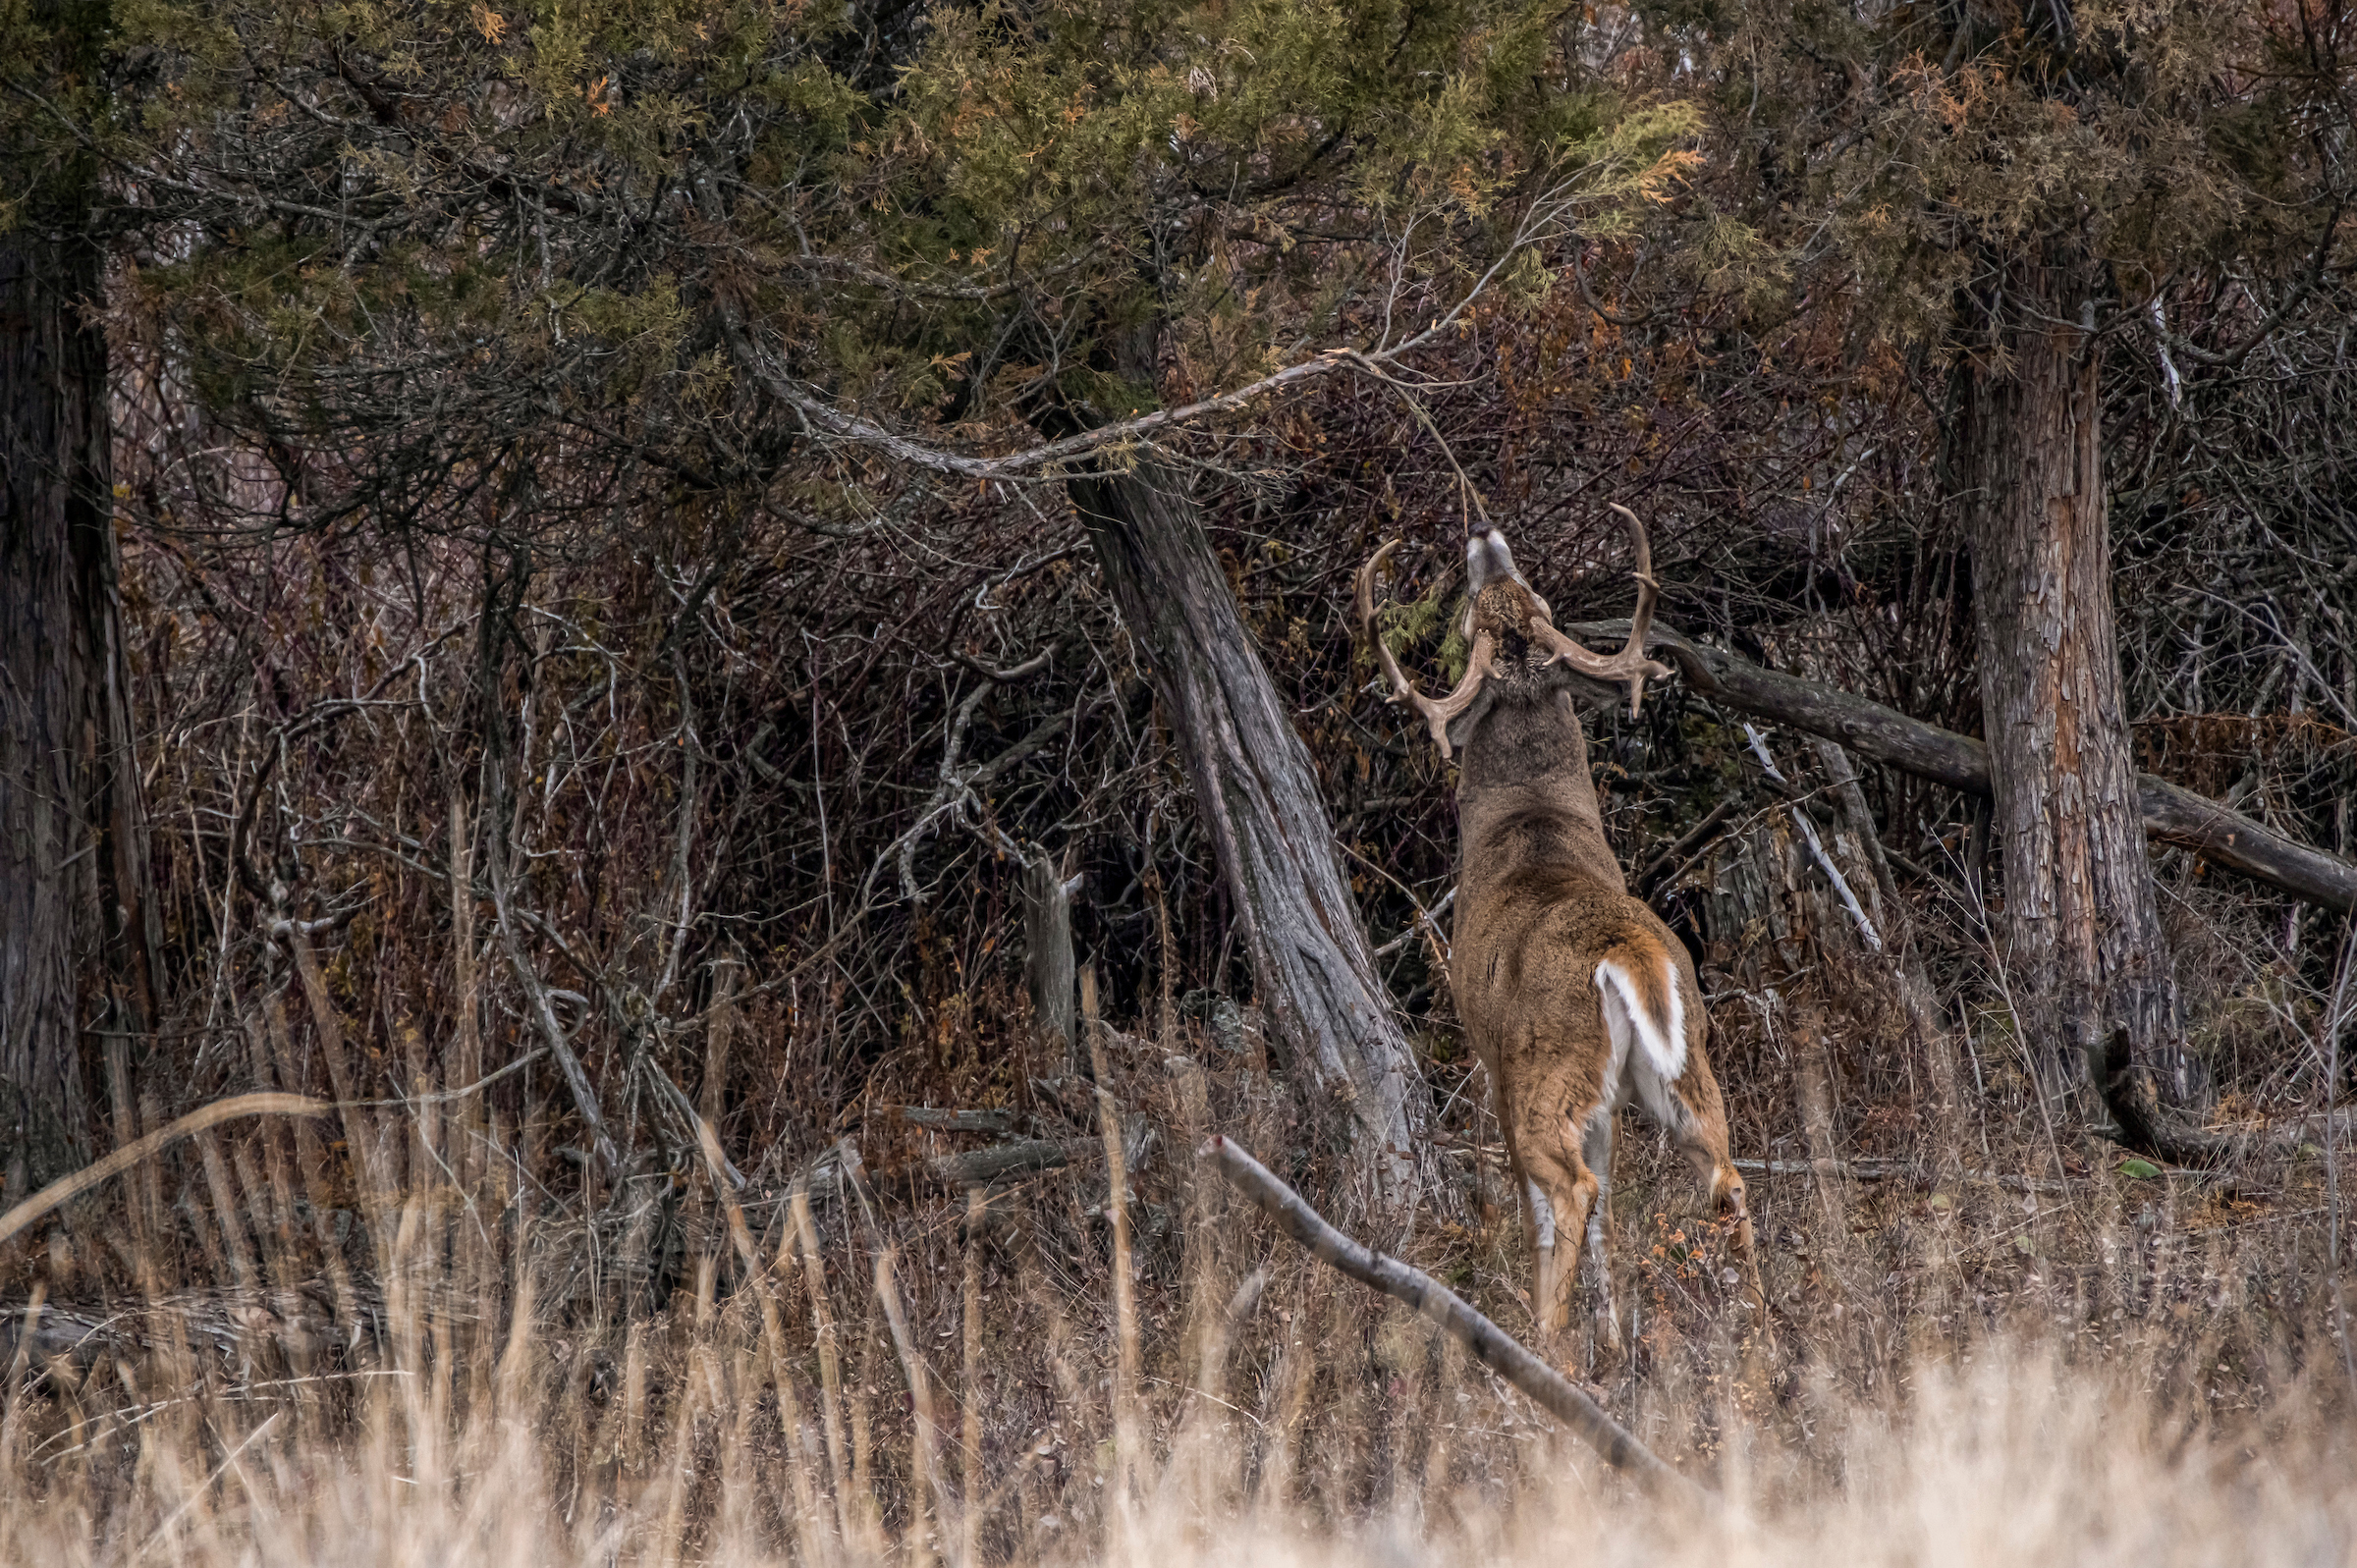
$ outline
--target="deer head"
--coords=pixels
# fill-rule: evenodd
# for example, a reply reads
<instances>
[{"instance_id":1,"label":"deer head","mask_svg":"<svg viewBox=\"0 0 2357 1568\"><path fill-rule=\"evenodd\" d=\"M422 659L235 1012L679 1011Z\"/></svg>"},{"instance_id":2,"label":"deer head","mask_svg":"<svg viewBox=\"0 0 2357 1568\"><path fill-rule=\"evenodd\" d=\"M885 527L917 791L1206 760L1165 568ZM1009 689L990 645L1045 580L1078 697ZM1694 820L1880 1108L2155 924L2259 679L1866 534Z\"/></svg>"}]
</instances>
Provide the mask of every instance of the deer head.
<instances>
[{"instance_id":1,"label":"deer head","mask_svg":"<svg viewBox=\"0 0 2357 1568\"><path fill-rule=\"evenodd\" d=\"M1645 656L1644 647L1658 594L1646 532L1634 513L1615 503L1612 508L1628 522L1639 593L1628 639L1619 652L1608 655L1591 651L1555 628L1551 608L1521 574L1502 532L1493 526L1468 538L1466 549L1470 595L1463 628L1471 651L1463 677L1446 697L1436 700L1423 695L1407 677L1375 627L1374 577L1398 542L1386 543L1358 571L1353 588L1357 617L1392 685L1387 701L1410 703L1424 718L1445 758L1454 755L1449 726L1474 706L1487 682L1525 679L1559 664L1579 675L1628 687L1631 716L1639 710L1645 680L1668 676L1667 667Z\"/></svg>"}]
</instances>

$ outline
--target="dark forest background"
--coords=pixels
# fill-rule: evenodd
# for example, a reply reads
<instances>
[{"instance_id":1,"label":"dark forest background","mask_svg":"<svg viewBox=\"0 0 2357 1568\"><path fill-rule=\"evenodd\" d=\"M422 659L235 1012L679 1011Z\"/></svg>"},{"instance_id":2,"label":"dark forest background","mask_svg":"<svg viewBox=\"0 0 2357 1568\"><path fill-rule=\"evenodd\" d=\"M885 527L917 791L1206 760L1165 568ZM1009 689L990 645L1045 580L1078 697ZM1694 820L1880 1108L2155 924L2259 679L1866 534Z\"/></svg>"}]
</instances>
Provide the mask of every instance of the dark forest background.
<instances>
[{"instance_id":1,"label":"dark forest background","mask_svg":"<svg viewBox=\"0 0 2357 1568\"><path fill-rule=\"evenodd\" d=\"M1385 634L1429 683L1457 675L1461 539L1486 514L1566 624L1628 614L1620 503L1649 524L1662 625L1733 659L1987 744L1979 787L1692 677L1593 720L1598 790L1623 866L1700 958L1738 1156L1999 1169L2025 1181L2302 1156L2347 1089L2357 783L2357 523L2352 14L2329 4L0 4L0 303L8 461L0 715L1 1205L224 1094L277 1088L337 1100L339 1120L168 1154L113 1196L192 1272L261 1273L266 1232L367 1262L370 1205L442 1158L405 1130L433 1094L579 1235L636 1248L627 1312L661 1303L714 1234L701 1124L751 1194L858 1165L912 1192L970 1185L984 1155L1081 1134L1096 1113L1072 973L1091 969L1116 1075L1149 1105L1167 1055L1258 1090L1265 1155L1346 1217L1477 1226L1512 1210L1442 969L1454 831L1449 767L1383 692L1348 612L1351 573L1399 537ZM0 1271L62 1301L135 1286L142 1254L83 1207L11 1241ZM1422 1152L1404 1183L1368 1150L1402 1129ZM2146 774L2239 815L2156 796Z\"/></svg>"}]
</instances>

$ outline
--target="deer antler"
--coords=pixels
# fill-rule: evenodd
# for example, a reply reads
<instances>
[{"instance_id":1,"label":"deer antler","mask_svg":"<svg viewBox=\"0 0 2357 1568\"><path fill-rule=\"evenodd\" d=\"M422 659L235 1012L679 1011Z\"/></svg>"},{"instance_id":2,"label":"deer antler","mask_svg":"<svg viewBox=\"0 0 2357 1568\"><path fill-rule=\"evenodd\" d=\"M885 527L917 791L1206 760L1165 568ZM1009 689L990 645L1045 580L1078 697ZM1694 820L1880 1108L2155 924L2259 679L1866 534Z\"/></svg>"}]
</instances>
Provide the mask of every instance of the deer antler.
<instances>
[{"instance_id":1,"label":"deer antler","mask_svg":"<svg viewBox=\"0 0 2357 1568\"><path fill-rule=\"evenodd\" d=\"M1627 508L1614 502L1610 508L1627 520L1635 559L1632 574L1640 586L1629 636L1620 652L1601 656L1570 639L1548 622L1534 618L1530 625L1531 639L1550 649L1549 663L1562 663L1584 675L1611 681L1626 681L1630 692L1632 718L1639 710L1645 679L1669 676L1669 668L1646 657L1644 650L1659 590L1651 571L1649 540L1640 518Z\"/></svg>"},{"instance_id":2,"label":"deer antler","mask_svg":"<svg viewBox=\"0 0 2357 1568\"><path fill-rule=\"evenodd\" d=\"M1466 671L1455 688L1437 702L1418 691L1404 674L1375 625L1374 573L1400 542L1396 540L1384 544L1360 568L1355 579L1355 604L1358 621L1392 685L1387 701L1410 703L1423 717L1446 761L1453 755L1446 727L1470 706L1490 669L1495 653L1495 641L1487 629L1476 629Z\"/></svg>"}]
</instances>

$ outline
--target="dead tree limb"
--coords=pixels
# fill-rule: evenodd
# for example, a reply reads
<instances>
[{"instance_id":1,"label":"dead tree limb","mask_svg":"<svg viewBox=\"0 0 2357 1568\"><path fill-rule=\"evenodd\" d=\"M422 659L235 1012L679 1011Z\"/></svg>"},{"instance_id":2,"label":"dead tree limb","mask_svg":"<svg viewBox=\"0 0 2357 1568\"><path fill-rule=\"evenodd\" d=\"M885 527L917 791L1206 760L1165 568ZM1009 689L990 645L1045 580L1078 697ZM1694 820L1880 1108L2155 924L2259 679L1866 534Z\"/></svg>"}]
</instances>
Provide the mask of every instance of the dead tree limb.
<instances>
[{"instance_id":1,"label":"dead tree limb","mask_svg":"<svg viewBox=\"0 0 2357 1568\"><path fill-rule=\"evenodd\" d=\"M1726 707L1839 742L1856 753L1963 792L1987 796L1992 788L1988 748L1983 741L1914 720L1889 707L1830 686L1764 669L1718 648L1692 642L1656 621L1647 645L1670 658L1697 692ZM2357 865L2284 837L2251 818L2147 773L2137 776L2142 823L2149 839L2198 852L2206 861L2305 900L2342 913L2357 912ZM1608 640L1626 631L1626 622L1575 624L1564 629L1573 637Z\"/></svg>"},{"instance_id":2,"label":"dead tree limb","mask_svg":"<svg viewBox=\"0 0 2357 1568\"><path fill-rule=\"evenodd\" d=\"M50 1212L182 1139L228 1120L258 1114L304 1116L324 1114L336 1107L301 1096L281 1093L257 1093L226 1098L196 1109L118 1150L82 1170L54 1181L0 1217L0 1244Z\"/></svg>"},{"instance_id":3,"label":"dead tree limb","mask_svg":"<svg viewBox=\"0 0 2357 1568\"><path fill-rule=\"evenodd\" d=\"M1215 1133L1204 1146L1229 1184L1273 1217L1288 1234L1335 1270L1401 1302L1439 1325L1479 1360L1566 1426L1606 1461L1656 1489L1684 1501L1707 1502L1713 1494L1664 1462L1596 1404L1586 1393L1437 1280L1398 1260L1368 1249L1330 1224L1297 1194L1232 1141Z\"/></svg>"},{"instance_id":4,"label":"dead tree limb","mask_svg":"<svg viewBox=\"0 0 2357 1568\"><path fill-rule=\"evenodd\" d=\"M2118 1030L2107 1041L2096 1081L2106 1108L2118 1128L2118 1142L2129 1150L2174 1165L2208 1168L2226 1166L2261 1149L2292 1147L2311 1141L2325 1143L2357 1134L2357 1108L2330 1110L2275 1123L2216 1129L2194 1125L2162 1105L2147 1072L2138 1070L2125 1030Z\"/></svg>"},{"instance_id":5,"label":"dead tree limb","mask_svg":"<svg viewBox=\"0 0 2357 1568\"><path fill-rule=\"evenodd\" d=\"M2281 836L2262 824L2195 792L2145 773L2137 776L2142 819L2149 838L2199 852L2207 860L2304 899L2343 913L2357 912L2357 866Z\"/></svg>"}]
</instances>

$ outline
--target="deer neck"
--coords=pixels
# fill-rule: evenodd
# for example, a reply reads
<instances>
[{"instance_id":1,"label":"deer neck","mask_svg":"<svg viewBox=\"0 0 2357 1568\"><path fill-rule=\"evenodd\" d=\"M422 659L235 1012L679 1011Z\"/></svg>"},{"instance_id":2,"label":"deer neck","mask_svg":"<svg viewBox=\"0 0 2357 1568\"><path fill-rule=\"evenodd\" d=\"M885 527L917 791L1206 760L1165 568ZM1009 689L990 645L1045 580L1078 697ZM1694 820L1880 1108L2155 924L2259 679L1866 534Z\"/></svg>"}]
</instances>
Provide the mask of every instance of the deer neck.
<instances>
[{"instance_id":1,"label":"deer neck","mask_svg":"<svg viewBox=\"0 0 2357 1568\"><path fill-rule=\"evenodd\" d=\"M1620 867L1601 828L1599 801L1591 778L1583 730L1569 692L1560 689L1504 692L1474 719L1459 777L1460 888L1475 889L1525 871L1570 872L1620 892L1626 890Z\"/></svg>"}]
</instances>

